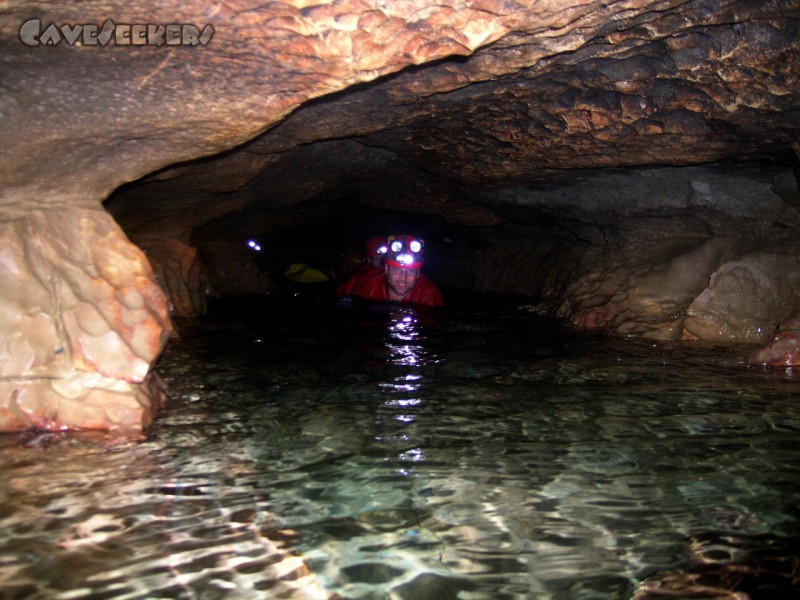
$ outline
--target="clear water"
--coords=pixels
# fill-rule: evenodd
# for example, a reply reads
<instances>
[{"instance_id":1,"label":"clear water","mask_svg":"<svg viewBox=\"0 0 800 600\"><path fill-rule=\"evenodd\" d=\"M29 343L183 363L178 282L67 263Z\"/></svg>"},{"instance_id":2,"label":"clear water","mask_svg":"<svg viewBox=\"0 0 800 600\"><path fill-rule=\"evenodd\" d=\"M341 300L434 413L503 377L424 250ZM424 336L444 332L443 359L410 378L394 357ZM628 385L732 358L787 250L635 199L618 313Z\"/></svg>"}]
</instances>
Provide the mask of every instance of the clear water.
<instances>
[{"instance_id":1,"label":"clear water","mask_svg":"<svg viewBox=\"0 0 800 600\"><path fill-rule=\"evenodd\" d=\"M800 383L796 374L748 368L743 361L748 349L657 344L574 334L512 302L478 303L429 314L382 307L295 314L272 310L178 323L183 338L170 344L158 365L172 397L146 441L123 441L101 433L19 434L0 436L0 598L283 598L424 599L791 598L800 596Z\"/></svg>"}]
</instances>

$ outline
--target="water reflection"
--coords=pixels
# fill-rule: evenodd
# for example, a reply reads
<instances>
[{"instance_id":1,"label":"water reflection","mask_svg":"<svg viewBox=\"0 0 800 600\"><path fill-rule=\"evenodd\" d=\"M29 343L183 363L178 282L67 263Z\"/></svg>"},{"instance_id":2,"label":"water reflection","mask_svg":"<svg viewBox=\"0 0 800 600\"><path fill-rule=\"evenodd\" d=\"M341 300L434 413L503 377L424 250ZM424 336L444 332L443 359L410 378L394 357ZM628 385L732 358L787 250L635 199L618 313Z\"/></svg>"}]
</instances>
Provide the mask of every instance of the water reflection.
<instances>
[{"instance_id":1,"label":"water reflection","mask_svg":"<svg viewBox=\"0 0 800 600\"><path fill-rule=\"evenodd\" d=\"M800 553L800 445L800 408L795 377L745 368L735 351L684 345L668 346L569 335L555 330L551 323L511 309L497 312L438 313L436 324L409 310L292 321L286 317L235 322L181 323L182 340L170 346L159 365L172 397L147 443L118 445L97 434L21 435L0 437L0 587L8 598L325 598L334 593L349 599L619 598L720 597L752 593L768 583L777 597L793 597Z\"/></svg>"},{"instance_id":2,"label":"water reflection","mask_svg":"<svg viewBox=\"0 0 800 600\"><path fill-rule=\"evenodd\" d=\"M419 392L422 386L423 377L420 370L413 367L434 362L428 359L429 352L424 345L425 340L421 333L418 319L414 308L398 307L389 312L386 346L388 354L388 364L407 368L403 373L394 375L390 381L380 383L379 386L384 394L389 396L382 404L392 412L398 409L408 409L421 406L422 402ZM394 414L394 420L407 424L413 423L417 417L416 413L398 412Z\"/></svg>"},{"instance_id":3,"label":"water reflection","mask_svg":"<svg viewBox=\"0 0 800 600\"><path fill-rule=\"evenodd\" d=\"M380 383L379 386L391 392L406 393L414 392L420 388L421 375L413 374L409 374L396 377L391 381ZM398 405L411 405L419 403L419 399L412 399L410 400L397 400Z\"/></svg>"},{"instance_id":4,"label":"water reflection","mask_svg":"<svg viewBox=\"0 0 800 600\"><path fill-rule=\"evenodd\" d=\"M388 360L391 365L414 367L437 363L439 359L426 344L426 340L422 332L423 323L427 319L429 328L433 323L429 316L418 314L414 308L397 306L388 312L386 347L388 354Z\"/></svg>"}]
</instances>

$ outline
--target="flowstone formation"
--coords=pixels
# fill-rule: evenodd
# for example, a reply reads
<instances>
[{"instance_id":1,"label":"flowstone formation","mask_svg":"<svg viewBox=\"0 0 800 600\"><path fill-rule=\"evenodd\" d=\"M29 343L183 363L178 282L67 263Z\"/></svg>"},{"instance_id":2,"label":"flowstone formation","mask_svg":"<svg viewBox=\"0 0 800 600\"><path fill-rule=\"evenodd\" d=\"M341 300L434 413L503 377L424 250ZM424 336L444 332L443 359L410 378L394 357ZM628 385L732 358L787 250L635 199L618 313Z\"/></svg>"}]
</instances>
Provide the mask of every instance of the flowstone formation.
<instances>
[{"instance_id":1,"label":"flowstone formation","mask_svg":"<svg viewBox=\"0 0 800 600\"><path fill-rule=\"evenodd\" d=\"M0 327L4 333L0 391L5 401L0 410L0 431L28 429L56 430L68 427L138 431L151 422L164 396L162 386L149 367L159 354L170 330L165 298L140 250L128 243L110 216L101 209L29 207L2 222L3 245L0 249L0 285L2 289Z\"/></svg>"},{"instance_id":2,"label":"flowstone formation","mask_svg":"<svg viewBox=\"0 0 800 600\"><path fill-rule=\"evenodd\" d=\"M163 396L152 368L171 332L170 315L202 315L209 294L266 292L274 275L258 269L243 244L255 232L269 236L300 226L316 232L382 215L385 223L410 214L434 232L432 270L446 287L530 294L544 309L577 325L665 339L696 339L777 343L752 358L758 363L796 364L791 315L797 311L798 196L795 174L800 126L800 7L794 2L632 0L627 2L366 0L256 2L251 0L117 3L10 0L0 8L0 50L5 74L0 95L2 271L4 317L0 322L0 429L89 427L140 431L151 421Z\"/></svg>"}]
</instances>

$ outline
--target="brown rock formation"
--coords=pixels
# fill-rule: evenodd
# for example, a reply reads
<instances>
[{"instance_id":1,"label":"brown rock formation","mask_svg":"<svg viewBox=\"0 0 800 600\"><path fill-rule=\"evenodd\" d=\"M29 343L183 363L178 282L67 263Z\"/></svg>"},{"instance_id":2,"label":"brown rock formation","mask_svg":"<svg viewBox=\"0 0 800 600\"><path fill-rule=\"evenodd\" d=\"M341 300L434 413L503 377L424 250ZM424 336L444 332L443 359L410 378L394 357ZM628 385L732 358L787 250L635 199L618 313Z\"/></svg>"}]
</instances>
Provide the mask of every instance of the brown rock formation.
<instances>
[{"instance_id":1,"label":"brown rock formation","mask_svg":"<svg viewBox=\"0 0 800 600\"><path fill-rule=\"evenodd\" d=\"M777 367L788 367L800 365L800 311L793 313L784 319L778 328L777 332L766 346L753 352L749 358L749 363L754 364Z\"/></svg>"},{"instance_id":2,"label":"brown rock formation","mask_svg":"<svg viewBox=\"0 0 800 600\"><path fill-rule=\"evenodd\" d=\"M462 2L348 0L314 3L195 0L114 4L99 0L74 4L9 0L0 7L0 46L5 76L0 86L2 281L4 313L0 326L0 429L95 427L141 430L158 408L150 370L170 331L169 315L202 314L208 293L265 292L269 283L243 245L253 235L291 239L287 231L306 231L308 238L341 233L321 252L399 224L426 232L432 247L430 270L445 286L527 293L579 325L664 338L695 337L753 342L769 340L781 318L800 308L796 290L800 196L794 174L800 142L800 9L796 2L757 3L738 0L572 2L481 0Z\"/></svg>"},{"instance_id":3,"label":"brown rock formation","mask_svg":"<svg viewBox=\"0 0 800 600\"><path fill-rule=\"evenodd\" d=\"M151 421L163 393L149 368L161 351L170 327L165 298L140 250L128 243L109 215L101 209L88 210L77 207L28 209L3 224L4 245L0 251L1 261L3 351L1 393L5 401L0 412L0 432L25 428L56 429L69 427L130 429L139 430Z\"/></svg>"}]
</instances>

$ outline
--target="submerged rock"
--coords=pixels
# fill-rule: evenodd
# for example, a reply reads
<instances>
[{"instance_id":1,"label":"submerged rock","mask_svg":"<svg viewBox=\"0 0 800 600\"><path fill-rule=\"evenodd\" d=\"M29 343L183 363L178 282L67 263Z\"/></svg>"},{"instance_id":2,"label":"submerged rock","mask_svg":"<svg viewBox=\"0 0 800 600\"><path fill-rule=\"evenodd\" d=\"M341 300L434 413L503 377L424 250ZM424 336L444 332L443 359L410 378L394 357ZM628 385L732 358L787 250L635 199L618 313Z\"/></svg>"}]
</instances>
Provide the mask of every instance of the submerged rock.
<instances>
[{"instance_id":1,"label":"submerged rock","mask_svg":"<svg viewBox=\"0 0 800 600\"><path fill-rule=\"evenodd\" d=\"M749 357L748 362L754 365L761 365L773 367L785 367L800 366L800 310L788 316L781 323L776 334L772 338L767 345L753 352Z\"/></svg>"}]
</instances>

